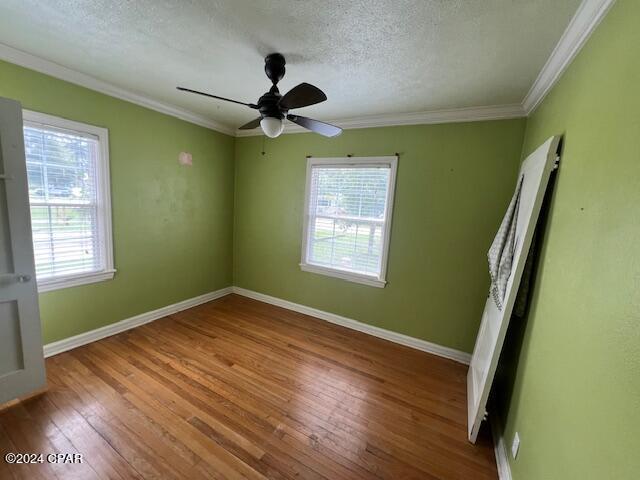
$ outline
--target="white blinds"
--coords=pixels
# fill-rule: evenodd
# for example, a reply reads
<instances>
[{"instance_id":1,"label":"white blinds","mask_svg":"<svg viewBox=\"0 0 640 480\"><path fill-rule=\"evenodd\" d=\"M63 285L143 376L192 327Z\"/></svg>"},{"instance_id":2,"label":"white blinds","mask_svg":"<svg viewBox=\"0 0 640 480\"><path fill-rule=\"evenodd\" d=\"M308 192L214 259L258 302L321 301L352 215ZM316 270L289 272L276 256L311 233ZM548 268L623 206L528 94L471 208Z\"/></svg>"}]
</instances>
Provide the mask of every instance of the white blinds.
<instances>
[{"instance_id":1,"label":"white blinds","mask_svg":"<svg viewBox=\"0 0 640 480\"><path fill-rule=\"evenodd\" d=\"M104 269L103 246L100 241L97 182L99 146L98 138L92 135L25 121L24 134L36 270L38 280L100 271Z\"/></svg>"},{"instance_id":2,"label":"white blinds","mask_svg":"<svg viewBox=\"0 0 640 480\"><path fill-rule=\"evenodd\" d=\"M390 165L351 165L347 166L313 165L311 171L308 205L308 222L306 263L377 277L381 276L381 270L385 224L387 217L387 202L390 179Z\"/></svg>"}]
</instances>

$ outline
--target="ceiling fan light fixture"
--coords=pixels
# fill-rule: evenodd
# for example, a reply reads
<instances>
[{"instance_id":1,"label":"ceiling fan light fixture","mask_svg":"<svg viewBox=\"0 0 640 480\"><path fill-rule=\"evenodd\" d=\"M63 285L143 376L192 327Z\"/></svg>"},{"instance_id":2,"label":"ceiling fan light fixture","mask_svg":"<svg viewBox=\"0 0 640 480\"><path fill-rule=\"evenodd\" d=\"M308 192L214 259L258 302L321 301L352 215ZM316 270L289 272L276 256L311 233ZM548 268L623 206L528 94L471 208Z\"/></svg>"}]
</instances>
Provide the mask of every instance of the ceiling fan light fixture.
<instances>
[{"instance_id":1,"label":"ceiling fan light fixture","mask_svg":"<svg viewBox=\"0 0 640 480\"><path fill-rule=\"evenodd\" d=\"M285 118L303 128L327 137L333 137L343 132L340 127L309 118L288 113L292 110L317 104L327 100L327 96L318 87L304 82L297 85L282 96L279 91L277 85L284 75L286 62L284 56L278 53L274 53L265 57L265 73L272 83L270 90L261 96L256 104L243 102L183 87L178 86L177 89L211 98L245 106L259 111L260 115L237 129L242 130L254 130L260 125L265 135L274 139L283 133Z\"/></svg>"},{"instance_id":2,"label":"ceiling fan light fixture","mask_svg":"<svg viewBox=\"0 0 640 480\"><path fill-rule=\"evenodd\" d=\"M279 136L282 132L284 128L284 124L283 120L278 118L272 117L265 117L260 121L260 125L263 131L267 136L271 138L275 138Z\"/></svg>"}]
</instances>

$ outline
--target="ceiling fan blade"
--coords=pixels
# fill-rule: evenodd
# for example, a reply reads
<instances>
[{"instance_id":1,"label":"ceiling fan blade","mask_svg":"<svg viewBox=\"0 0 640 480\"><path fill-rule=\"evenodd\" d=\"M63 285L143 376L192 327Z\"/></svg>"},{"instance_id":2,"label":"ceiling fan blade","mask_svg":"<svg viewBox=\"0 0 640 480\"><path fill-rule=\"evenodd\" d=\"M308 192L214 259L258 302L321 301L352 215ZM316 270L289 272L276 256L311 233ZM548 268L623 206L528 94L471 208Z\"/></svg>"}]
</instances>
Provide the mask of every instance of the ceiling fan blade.
<instances>
[{"instance_id":1,"label":"ceiling fan blade","mask_svg":"<svg viewBox=\"0 0 640 480\"><path fill-rule=\"evenodd\" d=\"M314 132L322 135L328 137L333 137L338 135L342 133L342 129L336 126L309 118L301 116L289 114L287 115L287 119L301 126Z\"/></svg>"},{"instance_id":2,"label":"ceiling fan blade","mask_svg":"<svg viewBox=\"0 0 640 480\"><path fill-rule=\"evenodd\" d=\"M240 130L249 130L257 128L260 124L262 117L259 117L239 127Z\"/></svg>"},{"instance_id":3,"label":"ceiling fan blade","mask_svg":"<svg viewBox=\"0 0 640 480\"><path fill-rule=\"evenodd\" d=\"M326 95L319 88L307 83L301 83L285 94L280 100L279 104L282 109L287 110L313 105L327 100Z\"/></svg>"},{"instance_id":4,"label":"ceiling fan blade","mask_svg":"<svg viewBox=\"0 0 640 480\"><path fill-rule=\"evenodd\" d=\"M177 89L179 90L197 94L212 98L230 102L250 107L251 108L256 109L259 107L256 105L251 103L247 103L238 101L231 99L210 94L178 86Z\"/></svg>"}]
</instances>

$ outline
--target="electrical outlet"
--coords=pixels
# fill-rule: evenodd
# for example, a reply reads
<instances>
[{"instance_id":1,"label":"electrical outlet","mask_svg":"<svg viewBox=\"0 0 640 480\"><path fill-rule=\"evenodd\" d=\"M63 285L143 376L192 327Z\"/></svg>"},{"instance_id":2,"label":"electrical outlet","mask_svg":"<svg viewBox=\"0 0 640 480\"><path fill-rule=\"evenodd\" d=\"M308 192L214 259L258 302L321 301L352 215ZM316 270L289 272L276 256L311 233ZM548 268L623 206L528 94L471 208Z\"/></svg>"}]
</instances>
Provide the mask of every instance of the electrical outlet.
<instances>
[{"instance_id":1,"label":"electrical outlet","mask_svg":"<svg viewBox=\"0 0 640 480\"><path fill-rule=\"evenodd\" d=\"M520 444L520 439L519 434L517 431L514 436L511 448L512 457L515 459L518 453L519 448Z\"/></svg>"}]
</instances>

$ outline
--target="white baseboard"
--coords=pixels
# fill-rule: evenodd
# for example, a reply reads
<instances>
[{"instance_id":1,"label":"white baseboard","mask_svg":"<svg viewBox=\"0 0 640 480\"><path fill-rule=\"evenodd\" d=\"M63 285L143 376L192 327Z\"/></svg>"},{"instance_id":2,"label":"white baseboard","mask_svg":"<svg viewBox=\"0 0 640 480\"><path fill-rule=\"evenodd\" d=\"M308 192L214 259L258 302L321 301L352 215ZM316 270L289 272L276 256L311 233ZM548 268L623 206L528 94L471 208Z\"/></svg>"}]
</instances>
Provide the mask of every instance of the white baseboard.
<instances>
[{"instance_id":1,"label":"white baseboard","mask_svg":"<svg viewBox=\"0 0 640 480\"><path fill-rule=\"evenodd\" d=\"M239 287L229 287L189 299L148 312L93 330L65 339L44 345L44 356L49 357L66 351L139 326L183 310L211 301L229 294L233 293L311 316L377 337L468 365L471 358L470 354L433 343L373 326L348 318Z\"/></svg>"},{"instance_id":2,"label":"white baseboard","mask_svg":"<svg viewBox=\"0 0 640 480\"><path fill-rule=\"evenodd\" d=\"M494 444L494 448L499 480L512 480L511 470L508 458L509 452L503 436L504 431L502 423L498 416L494 413L489 415L489 421L491 428Z\"/></svg>"},{"instance_id":3,"label":"white baseboard","mask_svg":"<svg viewBox=\"0 0 640 480\"><path fill-rule=\"evenodd\" d=\"M93 330L71 337L44 345L44 357L49 357L66 351L116 334L150 322L177 312L188 309L232 293L232 287L228 287L205 294L170 305L148 312Z\"/></svg>"},{"instance_id":4,"label":"white baseboard","mask_svg":"<svg viewBox=\"0 0 640 480\"><path fill-rule=\"evenodd\" d=\"M462 363L468 365L471 358L470 354L426 341L366 324L355 320L239 287L233 287L225 288L154 310L93 330L65 339L44 345L44 357L49 357L122 332L167 316L214 300L233 293L301 313L396 343ZM504 441L502 425L496 415L492 414L489 418L494 441L494 446L498 472L499 480L512 480L508 457L508 450Z\"/></svg>"},{"instance_id":5,"label":"white baseboard","mask_svg":"<svg viewBox=\"0 0 640 480\"><path fill-rule=\"evenodd\" d=\"M233 286L233 293L311 316L377 337L422 351L453 360L468 365L471 359L471 354L457 350L395 332L390 331L331 313L295 303L239 287Z\"/></svg>"}]
</instances>

